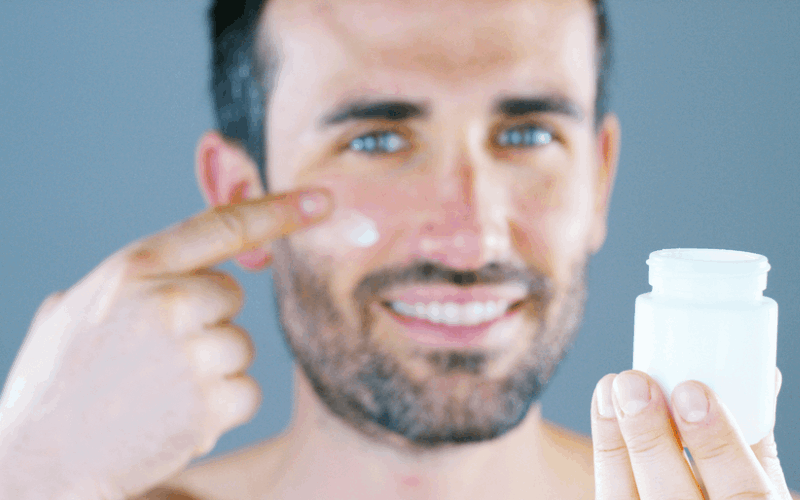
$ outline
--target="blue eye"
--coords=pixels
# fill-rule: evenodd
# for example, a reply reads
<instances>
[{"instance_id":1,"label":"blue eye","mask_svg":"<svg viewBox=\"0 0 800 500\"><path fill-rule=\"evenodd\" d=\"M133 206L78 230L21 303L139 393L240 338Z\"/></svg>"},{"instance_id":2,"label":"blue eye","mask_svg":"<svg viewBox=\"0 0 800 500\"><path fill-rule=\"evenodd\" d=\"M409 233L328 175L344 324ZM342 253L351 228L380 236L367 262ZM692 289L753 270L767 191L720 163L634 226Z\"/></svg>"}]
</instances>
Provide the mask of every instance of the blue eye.
<instances>
[{"instance_id":1,"label":"blue eye","mask_svg":"<svg viewBox=\"0 0 800 500\"><path fill-rule=\"evenodd\" d=\"M362 151L370 154L383 153L394 153L403 147L404 141L400 135L394 132L378 132L364 135L353 140L349 143L349 147L355 151ZM382 151L377 151L378 148Z\"/></svg>"},{"instance_id":2,"label":"blue eye","mask_svg":"<svg viewBox=\"0 0 800 500\"><path fill-rule=\"evenodd\" d=\"M498 143L501 147L510 145L515 146L543 146L552 142L553 138L551 133L537 126L530 125L507 130L501 133L498 138Z\"/></svg>"}]
</instances>

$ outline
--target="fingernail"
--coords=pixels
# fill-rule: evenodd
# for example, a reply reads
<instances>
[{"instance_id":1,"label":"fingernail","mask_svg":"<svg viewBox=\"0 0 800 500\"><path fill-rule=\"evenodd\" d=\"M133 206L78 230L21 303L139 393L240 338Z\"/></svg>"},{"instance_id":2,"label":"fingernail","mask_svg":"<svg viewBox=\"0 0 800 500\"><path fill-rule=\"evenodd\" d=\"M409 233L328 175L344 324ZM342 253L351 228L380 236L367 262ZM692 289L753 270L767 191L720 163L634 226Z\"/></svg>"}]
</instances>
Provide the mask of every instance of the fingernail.
<instances>
[{"instance_id":1,"label":"fingernail","mask_svg":"<svg viewBox=\"0 0 800 500\"><path fill-rule=\"evenodd\" d=\"M612 383L615 377L614 376L610 377L606 376L598 383L597 394L598 412L602 417L611 418L615 417L615 413L612 400L611 393L613 389L612 387Z\"/></svg>"},{"instance_id":2,"label":"fingernail","mask_svg":"<svg viewBox=\"0 0 800 500\"><path fill-rule=\"evenodd\" d=\"M675 388L673 392L674 403L678 412L682 418L688 422L693 423L700 421L707 415L709 404L708 400L705 394L701 389L690 382L683 383Z\"/></svg>"},{"instance_id":3,"label":"fingernail","mask_svg":"<svg viewBox=\"0 0 800 500\"><path fill-rule=\"evenodd\" d=\"M648 404L650 400L650 390L648 382L642 377L632 372L623 372L614 379L613 385L620 407L627 416L634 416L641 412Z\"/></svg>"},{"instance_id":4,"label":"fingernail","mask_svg":"<svg viewBox=\"0 0 800 500\"><path fill-rule=\"evenodd\" d=\"M329 204L329 200L327 196L319 192L315 192L302 195L299 202L301 211L307 216L313 217L320 215L326 211Z\"/></svg>"}]
</instances>

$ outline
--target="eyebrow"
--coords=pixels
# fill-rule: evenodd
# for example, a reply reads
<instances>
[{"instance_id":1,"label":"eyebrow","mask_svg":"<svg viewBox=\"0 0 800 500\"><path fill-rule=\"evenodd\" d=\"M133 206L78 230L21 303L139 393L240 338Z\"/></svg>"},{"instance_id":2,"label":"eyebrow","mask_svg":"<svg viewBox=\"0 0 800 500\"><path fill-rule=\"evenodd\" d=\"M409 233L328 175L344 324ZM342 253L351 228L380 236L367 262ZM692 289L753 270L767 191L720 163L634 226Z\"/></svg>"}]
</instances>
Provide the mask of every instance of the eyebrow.
<instances>
[{"instance_id":1,"label":"eyebrow","mask_svg":"<svg viewBox=\"0 0 800 500\"><path fill-rule=\"evenodd\" d=\"M545 113L562 115L575 121L583 121L585 115L580 106L576 103L568 98L557 96L541 96L543 97L523 98L504 98L500 99L496 102L494 112L509 117L516 117L533 114L543 114Z\"/></svg>"},{"instance_id":2,"label":"eyebrow","mask_svg":"<svg viewBox=\"0 0 800 500\"><path fill-rule=\"evenodd\" d=\"M349 121L366 120L381 120L400 121L415 118L423 118L429 115L429 107L425 104L400 101L379 101L359 99L353 102L349 102L339 106L321 119L320 124L322 129Z\"/></svg>"},{"instance_id":3,"label":"eyebrow","mask_svg":"<svg viewBox=\"0 0 800 500\"><path fill-rule=\"evenodd\" d=\"M321 129L327 128L350 121L373 120L400 121L416 118L427 118L430 114L430 106L424 103L392 100L388 102L362 99L350 101L338 106L320 120L319 125ZM551 113L563 115L576 121L584 120L584 114L580 107L570 99L554 96L537 96L528 98L516 97L506 97L496 100L493 109L493 113L513 118L527 115Z\"/></svg>"}]
</instances>

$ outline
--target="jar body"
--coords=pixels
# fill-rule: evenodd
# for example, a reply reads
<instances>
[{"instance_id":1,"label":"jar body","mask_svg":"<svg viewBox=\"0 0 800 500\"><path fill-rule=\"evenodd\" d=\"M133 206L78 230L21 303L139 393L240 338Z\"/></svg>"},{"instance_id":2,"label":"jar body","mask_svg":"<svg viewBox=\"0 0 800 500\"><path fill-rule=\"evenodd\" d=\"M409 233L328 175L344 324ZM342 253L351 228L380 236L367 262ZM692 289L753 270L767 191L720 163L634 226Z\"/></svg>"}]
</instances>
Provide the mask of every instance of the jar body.
<instances>
[{"instance_id":1,"label":"jar body","mask_svg":"<svg viewBox=\"0 0 800 500\"><path fill-rule=\"evenodd\" d=\"M761 296L747 300L692 300L651 292L638 296L635 303L633 369L645 372L658 382L668 401L676 385L687 380L697 380L707 385L718 394L741 428L748 444L753 445L768 435L774 424L778 304L771 298Z\"/></svg>"}]
</instances>

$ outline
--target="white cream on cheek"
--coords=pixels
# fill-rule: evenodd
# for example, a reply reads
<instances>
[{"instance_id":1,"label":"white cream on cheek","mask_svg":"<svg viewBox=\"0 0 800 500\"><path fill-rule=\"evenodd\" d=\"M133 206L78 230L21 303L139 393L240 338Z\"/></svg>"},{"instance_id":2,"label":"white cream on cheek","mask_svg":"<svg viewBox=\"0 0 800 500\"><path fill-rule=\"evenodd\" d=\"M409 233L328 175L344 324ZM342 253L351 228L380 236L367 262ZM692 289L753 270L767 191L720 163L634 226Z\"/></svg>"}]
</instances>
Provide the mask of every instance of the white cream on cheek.
<instances>
[{"instance_id":1,"label":"white cream on cheek","mask_svg":"<svg viewBox=\"0 0 800 500\"><path fill-rule=\"evenodd\" d=\"M380 238L376 222L357 210L346 208L337 208L330 218L304 231L303 239L307 238L317 251L335 255L345 253L352 249L364 249L374 246ZM328 253L323 251L329 249Z\"/></svg>"},{"instance_id":2,"label":"white cream on cheek","mask_svg":"<svg viewBox=\"0 0 800 500\"><path fill-rule=\"evenodd\" d=\"M354 246L361 248L367 248L373 246L380 238L375 221L355 210L349 210L348 216L339 223L344 231L345 239Z\"/></svg>"}]
</instances>

